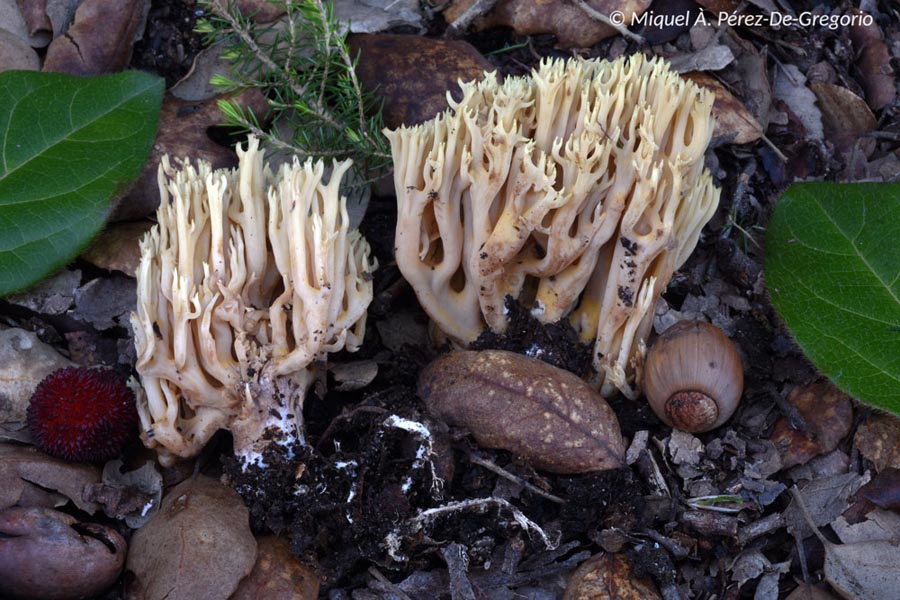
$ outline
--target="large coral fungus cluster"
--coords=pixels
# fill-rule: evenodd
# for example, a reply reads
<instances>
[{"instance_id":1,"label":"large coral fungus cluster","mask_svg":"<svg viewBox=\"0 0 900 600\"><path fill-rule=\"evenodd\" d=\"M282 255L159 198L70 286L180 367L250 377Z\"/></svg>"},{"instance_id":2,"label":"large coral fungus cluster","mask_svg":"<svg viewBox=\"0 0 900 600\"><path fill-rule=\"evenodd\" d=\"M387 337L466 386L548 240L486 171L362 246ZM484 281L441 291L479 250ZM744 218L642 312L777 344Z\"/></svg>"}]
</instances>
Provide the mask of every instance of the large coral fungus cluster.
<instances>
[{"instance_id":1,"label":"large coral fungus cluster","mask_svg":"<svg viewBox=\"0 0 900 600\"><path fill-rule=\"evenodd\" d=\"M116 373L107 369L92 369L81 367L70 367L54 371L42 380L33 394L27 412L27 420L34 444L49 455L67 460L100 462L115 458L123 451L128 441L133 438L138 419L135 407L135 395Z\"/></svg>"},{"instance_id":2,"label":"large coral fungus cluster","mask_svg":"<svg viewBox=\"0 0 900 600\"><path fill-rule=\"evenodd\" d=\"M345 199L339 195L340 181L351 165L350 161L335 163L326 183L322 161L300 163L296 158L273 173L264 163L257 139L250 138L245 150L239 149L239 168L213 171L208 163L183 163L177 169L165 158L158 173L162 201L157 215L159 223L141 242L137 311L132 316L138 358L137 367L146 394L137 403L146 446L157 447L164 464L196 454L218 428L233 432L236 453L245 458L257 457L267 444L302 440L302 405L317 364L329 353L345 348L352 351L361 343L372 290L369 246L356 229L350 231Z\"/></svg>"},{"instance_id":3,"label":"large coral fungus cluster","mask_svg":"<svg viewBox=\"0 0 900 600\"><path fill-rule=\"evenodd\" d=\"M531 307L534 315L548 323L567 316L585 341L595 341L595 369L606 393L616 388L634 397L633 374L643 340L649 332L656 301L673 274L693 250L701 230L717 208L719 193L702 161L713 131L712 96L668 69L665 62L636 55L611 62L591 60L545 60L530 76L509 78L502 83L491 73L478 83L462 84L463 99L450 102L450 110L421 125L385 132L392 144L398 205L395 260L438 328L460 343L473 341L485 327L501 333L506 328L505 296L511 296Z\"/></svg>"}]
</instances>

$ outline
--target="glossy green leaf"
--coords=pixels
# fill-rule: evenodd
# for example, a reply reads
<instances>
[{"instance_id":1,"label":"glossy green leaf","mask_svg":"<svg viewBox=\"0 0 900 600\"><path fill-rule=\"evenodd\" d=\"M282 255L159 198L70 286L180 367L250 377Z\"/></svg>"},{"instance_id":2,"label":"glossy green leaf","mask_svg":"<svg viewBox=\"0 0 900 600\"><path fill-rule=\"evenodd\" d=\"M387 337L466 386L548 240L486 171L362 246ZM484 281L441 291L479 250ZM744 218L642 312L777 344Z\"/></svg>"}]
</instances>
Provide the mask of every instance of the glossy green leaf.
<instances>
[{"instance_id":1,"label":"glossy green leaf","mask_svg":"<svg viewBox=\"0 0 900 600\"><path fill-rule=\"evenodd\" d=\"M0 74L0 296L34 283L64 265L78 254L101 228L112 200L138 175L147 158L155 136L164 86L163 79L139 72L127 72L103 77L77 77L55 73L8 71Z\"/></svg>"},{"instance_id":2,"label":"glossy green leaf","mask_svg":"<svg viewBox=\"0 0 900 600\"><path fill-rule=\"evenodd\" d=\"M862 401L900 414L900 184L861 183L857 184L803 183L792 186L780 200L768 228L765 273L772 303L804 352L818 368L840 387Z\"/></svg>"}]
</instances>

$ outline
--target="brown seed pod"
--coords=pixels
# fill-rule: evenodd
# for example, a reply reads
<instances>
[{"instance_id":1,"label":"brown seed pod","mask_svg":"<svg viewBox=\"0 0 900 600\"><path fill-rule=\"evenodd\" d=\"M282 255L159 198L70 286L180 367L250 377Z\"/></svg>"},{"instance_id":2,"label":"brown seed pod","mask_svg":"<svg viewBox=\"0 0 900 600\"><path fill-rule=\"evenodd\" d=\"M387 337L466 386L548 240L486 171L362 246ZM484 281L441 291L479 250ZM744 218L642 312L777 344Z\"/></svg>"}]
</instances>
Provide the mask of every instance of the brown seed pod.
<instances>
[{"instance_id":1,"label":"brown seed pod","mask_svg":"<svg viewBox=\"0 0 900 600\"><path fill-rule=\"evenodd\" d=\"M625 446L616 415L598 392L574 374L529 357L502 350L452 352L436 359L421 372L417 391L432 415L452 425L468 429L481 446L507 450L527 459L534 467L559 474L577 474L624 467Z\"/></svg>"},{"instance_id":2,"label":"brown seed pod","mask_svg":"<svg viewBox=\"0 0 900 600\"><path fill-rule=\"evenodd\" d=\"M643 388L651 407L659 418L672 427L689 432L704 432L718 427L730 418L736 409L743 390L743 368L739 354L734 344L718 327L702 322L680 321L660 335L648 352L644 365Z\"/></svg>"}]
</instances>

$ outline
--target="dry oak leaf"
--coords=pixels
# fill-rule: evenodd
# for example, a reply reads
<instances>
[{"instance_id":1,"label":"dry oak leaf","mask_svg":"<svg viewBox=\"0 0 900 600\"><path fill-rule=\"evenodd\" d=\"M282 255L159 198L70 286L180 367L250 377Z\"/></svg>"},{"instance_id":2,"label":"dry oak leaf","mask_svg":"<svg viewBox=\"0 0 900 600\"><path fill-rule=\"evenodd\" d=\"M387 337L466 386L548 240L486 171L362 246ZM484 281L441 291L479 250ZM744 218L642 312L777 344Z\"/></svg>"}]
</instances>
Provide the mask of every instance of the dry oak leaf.
<instances>
[{"instance_id":1,"label":"dry oak leaf","mask_svg":"<svg viewBox=\"0 0 900 600\"><path fill-rule=\"evenodd\" d=\"M854 437L853 444L863 456L874 464L876 471L880 472L887 468L900 468L900 418L884 413L873 413L863 424L858 427Z\"/></svg>"},{"instance_id":2,"label":"dry oak leaf","mask_svg":"<svg viewBox=\"0 0 900 600\"><path fill-rule=\"evenodd\" d=\"M760 124L747 109L741 101L728 90L725 86L712 76L698 71L683 73L682 76L705 88L714 92L715 98L712 111L715 119L715 126L712 144L713 148L723 143L744 144L753 142L761 138L763 134L763 130Z\"/></svg>"},{"instance_id":3,"label":"dry oak leaf","mask_svg":"<svg viewBox=\"0 0 900 600\"><path fill-rule=\"evenodd\" d=\"M416 35L384 34L351 34L347 39L352 55L360 54L357 70L363 88L373 90L384 102L383 117L386 127L396 128L402 125L412 126L430 119L448 107L446 96L449 91L457 101L462 97L458 82L481 79L486 71L491 71L495 68L471 45L463 41L452 41L427 38Z\"/></svg>"},{"instance_id":4,"label":"dry oak leaf","mask_svg":"<svg viewBox=\"0 0 900 600\"><path fill-rule=\"evenodd\" d=\"M828 382L816 382L794 388L788 396L787 402L796 408L805 421L810 430L804 431L793 428L789 419L783 416L776 421L770 439L778 449L785 469L798 465L806 464L812 458L832 451L849 432L852 425L853 411L849 396Z\"/></svg>"},{"instance_id":5,"label":"dry oak leaf","mask_svg":"<svg viewBox=\"0 0 900 600\"><path fill-rule=\"evenodd\" d=\"M625 446L616 416L600 394L574 374L529 357L506 351L487 350L451 352L437 359L424 369L419 377L418 392L432 414L452 425L468 429L481 446L508 450L523 457L536 467L555 473L574 474L624 467Z\"/></svg>"},{"instance_id":6,"label":"dry oak leaf","mask_svg":"<svg viewBox=\"0 0 900 600\"><path fill-rule=\"evenodd\" d=\"M97 267L111 271L119 271L133 278L140 261L140 250L139 245L140 239L153 227L153 222L146 220L120 223L108 226L81 255L82 259Z\"/></svg>"},{"instance_id":7,"label":"dry oak leaf","mask_svg":"<svg viewBox=\"0 0 900 600\"><path fill-rule=\"evenodd\" d=\"M52 25L47 12L47 0L17 0L17 4L27 27L28 35L34 35L40 33L48 33L52 30Z\"/></svg>"},{"instance_id":8,"label":"dry oak leaf","mask_svg":"<svg viewBox=\"0 0 900 600\"><path fill-rule=\"evenodd\" d=\"M97 511L99 507L95 502L84 499L85 487L101 482L101 472L99 467L88 463L72 463L51 457L30 446L21 446L13 444L0 444L0 509L17 505L22 506L44 506L49 507L57 505L60 499L55 493L72 501L77 508L91 514Z\"/></svg>"},{"instance_id":9,"label":"dry oak leaf","mask_svg":"<svg viewBox=\"0 0 900 600\"><path fill-rule=\"evenodd\" d=\"M201 101L188 101L175 98L168 94L164 98L160 115L158 132L149 157L139 177L127 193L112 210L110 221L128 221L146 218L154 214L159 204L159 193L157 179L160 160L167 154L173 159L189 157L193 164L200 160L209 161L213 170L237 166L237 156L232 150L213 141L208 134L209 129L222 123L224 119L217 105L218 100L232 97L226 94ZM258 89L253 88L244 91L233 97L243 108L252 110L261 121L268 108L268 102Z\"/></svg>"},{"instance_id":10,"label":"dry oak leaf","mask_svg":"<svg viewBox=\"0 0 900 600\"><path fill-rule=\"evenodd\" d=\"M827 140L832 142L839 152L846 154L851 151L858 138L864 134L875 130L877 123L875 117L864 100L848 89L838 85L826 83L813 83L808 86L816 96L818 105L822 114L822 120Z\"/></svg>"},{"instance_id":11,"label":"dry oak leaf","mask_svg":"<svg viewBox=\"0 0 900 600\"><path fill-rule=\"evenodd\" d=\"M656 600L662 598L652 580L635 577L630 563L623 554L600 553L590 558L579 566L571 576L562 600Z\"/></svg>"},{"instance_id":12,"label":"dry oak leaf","mask_svg":"<svg viewBox=\"0 0 900 600\"><path fill-rule=\"evenodd\" d=\"M133 535L126 566L137 577L129 593L144 600L225 600L235 592L241 579L250 573L256 560L257 546L249 527L249 512L238 494L212 478L201 476L182 482L166 495L156 516Z\"/></svg>"},{"instance_id":13,"label":"dry oak leaf","mask_svg":"<svg viewBox=\"0 0 900 600\"><path fill-rule=\"evenodd\" d=\"M31 47L22 39L5 29L0 28L0 72L10 70L30 70L35 71L40 70L40 59L36 51Z\"/></svg>"},{"instance_id":14,"label":"dry oak leaf","mask_svg":"<svg viewBox=\"0 0 900 600\"><path fill-rule=\"evenodd\" d=\"M149 4L149 0L84 0L75 12L74 21L65 34L57 36L48 47L43 70L60 72L83 76L113 73L123 70L131 61L132 49L138 30Z\"/></svg>"},{"instance_id":15,"label":"dry oak leaf","mask_svg":"<svg viewBox=\"0 0 900 600\"><path fill-rule=\"evenodd\" d=\"M856 25L849 28L850 37L857 55L856 65L861 75L861 83L865 91L866 101L871 109L877 111L894 102L897 94L896 83L891 64L891 55L880 26L873 21L870 25ZM855 8L851 11L856 15L865 14Z\"/></svg>"},{"instance_id":16,"label":"dry oak leaf","mask_svg":"<svg viewBox=\"0 0 900 600\"><path fill-rule=\"evenodd\" d=\"M257 539L258 551L256 563L251 573L241 581L236 592L231 596L230 600L315 600L318 596L320 584L314 569L303 564L291 553L288 540L268 535Z\"/></svg>"}]
</instances>

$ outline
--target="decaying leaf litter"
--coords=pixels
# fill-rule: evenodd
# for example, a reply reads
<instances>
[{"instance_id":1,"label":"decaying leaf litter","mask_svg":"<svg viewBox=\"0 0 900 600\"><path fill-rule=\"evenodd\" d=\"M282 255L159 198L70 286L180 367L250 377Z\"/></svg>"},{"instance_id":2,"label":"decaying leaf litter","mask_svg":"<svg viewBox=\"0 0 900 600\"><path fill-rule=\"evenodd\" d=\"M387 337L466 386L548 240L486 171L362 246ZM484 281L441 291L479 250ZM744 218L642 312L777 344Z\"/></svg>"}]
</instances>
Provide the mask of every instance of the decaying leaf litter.
<instances>
[{"instance_id":1,"label":"decaying leaf litter","mask_svg":"<svg viewBox=\"0 0 900 600\"><path fill-rule=\"evenodd\" d=\"M371 87L383 81L388 125L430 118L447 85L423 88L421 63L466 79L489 67L507 76L527 73L544 56L613 57L637 51L664 56L694 81L714 87L718 125L706 161L723 192L720 206L692 257L674 277L655 312L656 332L680 319L702 319L718 325L738 344L746 370L743 404L725 427L696 436L664 427L642 402L609 397L627 443L623 468L583 475L553 474L544 460L530 460L474 442L482 432L451 427L427 414L415 384L420 370L444 349L429 342L428 322L393 262L394 199L383 190L369 201L361 227L379 261L367 338L357 354L338 354L312 389L304 410L309 445L290 460L275 452L264 457L268 467L243 472L230 456L230 440L219 433L196 461L160 469L165 497L151 474L139 482L57 462L19 444L28 435L14 425L4 425L0 472L5 506L62 506L84 522L101 522L131 541L130 565L153 564L153 581L196 583L199 573L234 585L218 586L213 597L241 597L241 586L263 585L249 573L276 532L299 562L276 560L298 594L315 595L310 579L320 578L320 592L334 598L609 597L892 597L899 575L889 557L896 553L896 469L900 467L897 420L854 403L818 378L773 315L761 276L764 229L778 195L791 180L813 177L839 181L898 179L895 76L900 18L886 2L853 7L879 15L875 26L851 29L671 26L634 28L643 42L596 24L589 10L647 12L647 3L563 3L541 16L521 2L461 2L421 7L416 3L336 3L359 31L416 33L415 39L350 37ZM13 415L28 401L23 381L36 381L57 366L105 364L129 373L135 359L126 316L133 305L136 240L157 201L154 163L145 170L152 185L138 185L132 201L122 201L104 238L71 267L36 288L4 300L4 353L21 364L4 393ZM212 99L167 95L156 153L206 155L217 167L235 163ZM197 7L173 1L151 5L133 62L176 82L191 65L199 44L190 31ZM582 376L590 367L591 353L566 326L541 326L516 304L509 304L507 331L481 336L474 346L530 354ZM182 536L221 531L229 550L155 557L164 545L145 540L185 526ZM222 508L177 521L214 477L223 476L240 495L215 487ZM726 2L651 6L655 14L737 9ZM124 597L126 587L148 590L137 565L99 598ZM761 13L813 10L815 6L753 3L749 10ZM135 443L126 454L126 471L137 467L153 456ZM131 528L158 511L157 530ZM112 48L132 25L124 24L108 40ZM449 30L473 47L440 39ZM257 541L240 524L244 510ZM100 72L121 68L113 62L97 66Z\"/></svg>"}]
</instances>

